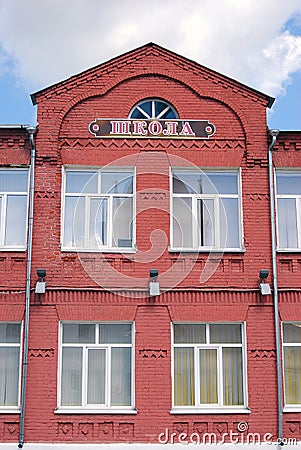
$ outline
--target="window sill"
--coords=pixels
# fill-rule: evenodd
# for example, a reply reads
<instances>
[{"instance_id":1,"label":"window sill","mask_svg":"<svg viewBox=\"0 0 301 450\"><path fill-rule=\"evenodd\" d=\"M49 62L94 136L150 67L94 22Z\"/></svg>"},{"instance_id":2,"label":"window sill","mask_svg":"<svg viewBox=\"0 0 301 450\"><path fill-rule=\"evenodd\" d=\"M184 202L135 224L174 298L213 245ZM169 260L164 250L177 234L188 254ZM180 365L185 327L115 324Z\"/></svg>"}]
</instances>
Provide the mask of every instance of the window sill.
<instances>
[{"instance_id":1,"label":"window sill","mask_svg":"<svg viewBox=\"0 0 301 450\"><path fill-rule=\"evenodd\" d=\"M114 253L118 254L131 253L136 253L137 249L135 247L131 247L105 248L73 248L75 247L70 248L66 247L62 247L60 252L79 253L96 253L100 254L105 253Z\"/></svg>"},{"instance_id":2,"label":"window sill","mask_svg":"<svg viewBox=\"0 0 301 450\"><path fill-rule=\"evenodd\" d=\"M247 249L243 248L240 249L236 248L217 249L207 248L202 248L198 249L194 248L176 248L168 247L168 251L171 253L215 253L219 254L230 253L245 253Z\"/></svg>"},{"instance_id":3,"label":"window sill","mask_svg":"<svg viewBox=\"0 0 301 450\"><path fill-rule=\"evenodd\" d=\"M196 408L192 407L193 408L172 408L170 412L170 414L250 414L251 412L250 408L244 407L235 407L231 408L227 407L200 408Z\"/></svg>"},{"instance_id":4,"label":"window sill","mask_svg":"<svg viewBox=\"0 0 301 450\"><path fill-rule=\"evenodd\" d=\"M27 247L0 247L0 252L25 252L27 249Z\"/></svg>"},{"instance_id":5,"label":"window sill","mask_svg":"<svg viewBox=\"0 0 301 450\"><path fill-rule=\"evenodd\" d=\"M286 413L288 413L293 412L291 413L301 412L301 405L297 405L293 406L286 406L283 408L283 412Z\"/></svg>"},{"instance_id":6,"label":"window sill","mask_svg":"<svg viewBox=\"0 0 301 450\"><path fill-rule=\"evenodd\" d=\"M277 253L301 253L301 248L277 248Z\"/></svg>"},{"instance_id":7,"label":"window sill","mask_svg":"<svg viewBox=\"0 0 301 450\"><path fill-rule=\"evenodd\" d=\"M6 408L2 407L0 407L0 414L20 414L21 411L19 407L14 407L16 408L10 407Z\"/></svg>"},{"instance_id":8,"label":"window sill","mask_svg":"<svg viewBox=\"0 0 301 450\"><path fill-rule=\"evenodd\" d=\"M56 414L127 414L125 415L132 414L137 414L137 410L133 408L131 409L126 408L122 409L114 408L110 409L110 408L103 409L89 408L77 408L75 407L71 408L67 408L59 407L54 410L55 415Z\"/></svg>"}]
</instances>

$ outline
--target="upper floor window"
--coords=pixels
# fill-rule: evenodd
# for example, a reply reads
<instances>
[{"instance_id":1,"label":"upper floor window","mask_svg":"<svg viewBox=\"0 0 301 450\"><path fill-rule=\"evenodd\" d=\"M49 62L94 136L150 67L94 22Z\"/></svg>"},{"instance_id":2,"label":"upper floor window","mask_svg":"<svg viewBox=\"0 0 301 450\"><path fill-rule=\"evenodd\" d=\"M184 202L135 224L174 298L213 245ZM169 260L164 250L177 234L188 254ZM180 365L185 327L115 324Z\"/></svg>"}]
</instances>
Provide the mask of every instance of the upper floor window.
<instances>
[{"instance_id":1,"label":"upper floor window","mask_svg":"<svg viewBox=\"0 0 301 450\"><path fill-rule=\"evenodd\" d=\"M301 323L283 323L283 354L284 368L285 406L297 406L300 410L301 406Z\"/></svg>"},{"instance_id":2,"label":"upper floor window","mask_svg":"<svg viewBox=\"0 0 301 450\"><path fill-rule=\"evenodd\" d=\"M28 206L28 169L0 169L0 249L7 250L24 250L26 246L27 216Z\"/></svg>"},{"instance_id":3,"label":"upper floor window","mask_svg":"<svg viewBox=\"0 0 301 450\"><path fill-rule=\"evenodd\" d=\"M209 171L183 170L174 168L172 172L172 200L171 205L172 209L171 232L171 249L204 250L240 250L242 246L242 227L240 198L239 175L238 171Z\"/></svg>"},{"instance_id":4,"label":"upper floor window","mask_svg":"<svg viewBox=\"0 0 301 450\"><path fill-rule=\"evenodd\" d=\"M148 99L140 102L133 107L129 115L129 118L136 119L155 119L159 120L172 119L177 119L178 117L177 113L172 105L162 100L158 99Z\"/></svg>"},{"instance_id":5,"label":"upper floor window","mask_svg":"<svg viewBox=\"0 0 301 450\"><path fill-rule=\"evenodd\" d=\"M301 171L279 171L276 172L277 208L278 249L301 249Z\"/></svg>"},{"instance_id":6,"label":"upper floor window","mask_svg":"<svg viewBox=\"0 0 301 450\"><path fill-rule=\"evenodd\" d=\"M133 409L133 357L132 353L133 343L132 323L71 323L66 322L61 325L60 375L60 384L59 407L66 409L80 410L84 409L95 410L128 410Z\"/></svg>"},{"instance_id":7,"label":"upper floor window","mask_svg":"<svg viewBox=\"0 0 301 450\"><path fill-rule=\"evenodd\" d=\"M0 322L0 410L7 411L11 409L14 410L18 408L19 404L20 381L21 353L20 349L21 343L21 323L5 322Z\"/></svg>"},{"instance_id":8,"label":"upper floor window","mask_svg":"<svg viewBox=\"0 0 301 450\"><path fill-rule=\"evenodd\" d=\"M174 355L173 380L173 403L175 410L184 409L194 410L198 408L204 409L239 408L243 409L246 405L246 383L244 329L242 324L236 323L175 323L173 327L173 351Z\"/></svg>"},{"instance_id":9,"label":"upper floor window","mask_svg":"<svg viewBox=\"0 0 301 450\"><path fill-rule=\"evenodd\" d=\"M133 224L134 210L134 200L133 196L134 182L133 169L122 170L118 169L81 170L65 169L64 196L63 231L63 248L81 250L101 250L123 248L132 248L134 228Z\"/></svg>"}]
</instances>

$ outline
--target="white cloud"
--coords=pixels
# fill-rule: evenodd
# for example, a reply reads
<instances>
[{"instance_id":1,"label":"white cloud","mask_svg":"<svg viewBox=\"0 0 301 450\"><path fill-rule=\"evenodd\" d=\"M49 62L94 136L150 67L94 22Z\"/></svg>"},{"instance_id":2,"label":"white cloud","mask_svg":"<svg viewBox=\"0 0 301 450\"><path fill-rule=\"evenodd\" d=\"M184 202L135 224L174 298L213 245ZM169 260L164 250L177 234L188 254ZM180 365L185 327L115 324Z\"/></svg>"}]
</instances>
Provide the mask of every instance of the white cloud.
<instances>
[{"instance_id":1,"label":"white cloud","mask_svg":"<svg viewBox=\"0 0 301 450\"><path fill-rule=\"evenodd\" d=\"M110 2L102 0L27 0L23 3L18 0L0 0L0 45L15 63L15 69L19 76L31 89L35 90L70 76L145 43L152 41L265 92L271 95L277 95L283 92L293 73L301 69L301 37L294 36L282 27L294 15L301 14L300 0L226 0L156 0L142 2L138 0L114 0ZM0 66L4 67L6 62L4 54L0 58Z\"/></svg>"}]
</instances>

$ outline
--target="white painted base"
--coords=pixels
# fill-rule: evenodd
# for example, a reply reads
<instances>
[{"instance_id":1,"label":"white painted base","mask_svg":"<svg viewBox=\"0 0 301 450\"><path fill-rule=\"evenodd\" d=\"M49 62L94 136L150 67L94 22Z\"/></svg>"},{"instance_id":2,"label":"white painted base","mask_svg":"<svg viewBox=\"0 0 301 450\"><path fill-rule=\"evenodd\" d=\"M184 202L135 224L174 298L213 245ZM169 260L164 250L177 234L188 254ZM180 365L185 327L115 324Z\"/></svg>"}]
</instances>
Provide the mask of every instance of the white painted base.
<instances>
[{"instance_id":1,"label":"white painted base","mask_svg":"<svg viewBox=\"0 0 301 450\"><path fill-rule=\"evenodd\" d=\"M279 450L283 448L293 450L301 450L301 442L289 443L283 447L279 446L275 443L247 444L220 444L216 445L212 444L194 444L190 443L185 444L181 443L167 444L141 444L137 443L129 444L58 444L34 443L25 443L23 449L28 450L104 450L173 450L188 449L215 450ZM0 450L18 450L18 443L10 443L8 444L0 443Z\"/></svg>"}]
</instances>

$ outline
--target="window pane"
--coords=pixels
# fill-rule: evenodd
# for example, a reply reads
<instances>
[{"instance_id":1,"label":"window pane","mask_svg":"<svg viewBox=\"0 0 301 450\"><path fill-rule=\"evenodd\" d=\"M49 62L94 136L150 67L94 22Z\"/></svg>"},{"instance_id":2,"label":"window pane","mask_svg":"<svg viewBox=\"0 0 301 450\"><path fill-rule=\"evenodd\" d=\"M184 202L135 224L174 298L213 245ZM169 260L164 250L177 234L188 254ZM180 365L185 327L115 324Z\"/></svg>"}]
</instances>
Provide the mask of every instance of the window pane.
<instances>
[{"instance_id":1,"label":"window pane","mask_svg":"<svg viewBox=\"0 0 301 450\"><path fill-rule=\"evenodd\" d=\"M283 339L284 343L301 343L301 323L284 323L283 326Z\"/></svg>"},{"instance_id":2,"label":"window pane","mask_svg":"<svg viewBox=\"0 0 301 450\"><path fill-rule=\"evenodd\" d=\"M111 405L117 406L120 405L124 406L131 405L131 348L112 348L111 353Z\"/></svg>"},{"instance_id":3,"label":"window pane","mask_svg":"<svg viewBox=\"0 0 301 450\"><path fill-rule=\"evenodd\" d=\"M19 372L20 351L19 347L0 347L0 406L18 406Z\"/></svg>"},{"instance_id":4,"label":"window pane","mask_svg":"<svg viewBox=\"0 0 301 450\"><path fill-rule=\"evenodd\" d=\"M124 344L132 342L132 324L99 324L99 342L102 344L111 343L109 344L120 343L124 343Z\"/></svg>"},{"instance_id":5,"label":"window pane","mask_svg":"<svg viewBox=\"0 0 301 450\"><path fill-rule=\"evenodd\" d=\"M26 228L27 206L27 196L19 196L9 195L7 198L6 225L5 232L5 245L11 246L22 245L24 246L26 243Z\"/></svg>"},{"instance_id":6,"label":"window pane","mask_svg":"<svg viewBox=\"0 0 301 450\"><path fill-rule=\"evenodd\" d=\"M177 117L177 115L170 107L164 114L160 116L160 119L176 119Z\"/></svg>"},{"instance_id":7,"label":"window pane","mask_svg":"<svg viewBox=\"0 0 301 450\"><path fill-rule=\"evenodd\" d=\"M301 404L301 347L284 347L284 366L285 388L285 404Z\"/></svg>"},{"instance_id":8,"label":"window pane","mask_svg":"<svg viewBox=\"0 0 301 450\"><path fill-rule=\"evenodd\" d=\"M237 173L221 172L222 173L208 172L204 172L200 170L199 172L181 171L174 172L173 179L173 193L188 193L211 194L238 194L237 177Z\"/></svg>"},{"instance_id":9,"label":"window pane","mask_svg":"<svg viewBox=\"0 0 301 450\"><path fill-rule=\"evenodd\" d=\"M297 227L296 202L295 199L286 199L282 198L278 200L277 204L278 208L278 229L279 247L286 248L298 248Z\"/></svg>"},{"instance_id":10,"label":"window pane","mask_svg":"<svg viewBox=\"0 0 301 450\"><path fill-rule=\"evenodd\" d=\"M213 349L201 349L199 352L199 359L200 381L200 404L212 404L218 403L218 393L217 370L217 350Z\"/></svg>"},{"instance_id":11,"label":"window pane","mask_svg":"<svg viewBox=\"0 0 301 450\"><path fill-rule=\"evenodd\" d=\"M238 194L237 177L237 173L231 173L223 172L219 173L207 172L206 174L207 176L214 186L217 192L221 194ZM209 184L209 188L209 189L213 189L210 186ZM213 191L208 191L211 192Z\"/></svg>"},{"instance_id":12,"label":"window pane","mask_svg":"<svg viewBox=\"0 0 301 450\"><path fill-rule=\"evenodd\" d=\"M88 383L87 404L105 404L105 391L106 381L105 377L106 355L106 351L103 349L88 349Z\"/></svg>"},{"instance_id":13,"label":"window pane","mask_svg":"<svg viewBox=\"0 0 301 450\"><path fill-rule=\"evenodd\" d=\"M0 343L20 343L21 328L21 324L17 323L2 323L4 322L0 323Z\"/></svg>"},{"instance_id":14,"label":"window pane","mask_svg":"<svg viewBox=\"0 0 301 450\"><path fill-rule=\"evenodd\" d=\"M225 198L220 201L220 244L221 248L236 248L240 247L239 238L239 220L238 203L238 199L225 199Z\"/></svg>"},{"instance_id":15,"label":"window pane","mask_svg":"<svg viewBox=\"0 0 301 450\"><path fill-rule=\"evenodd\" d=\"M113 247L127 247L131 246L132 232L133 208L132 202L132 198L127 198L117 197L113 199Z\"/></svg>"},{"instance_id":16,"label":"window pane","mask_svg":"<svg viewBox=\"0 0 301 450\"><path fill-rule=\"evenodd\" d=\"M62 349L62 369L61 392L61 403L63 406L82 405L82 348L68 348L66 347Z\"/></svg>"},{"instance_id":17,"label":"window pane","mask_svg":"<svg viewBox=\"0 0 301 450\"><path fill-rule=\"evenodd\" d=\"M215 245L214 238L214 231L215 227L214 216L214 200L198 200L197 204L198 210L199 231L198 235L199 239L199 246L208 246Z\"/></svg>"},{"instance_id":18,"label":"window pane","mask_svg":"<svg viewBox=\"0 0 301 450\"><path fill-rule=\"evenodd\" d=\"M301 195L301 173L282 173L282 174L278 172L276 175L276 181L277 193L280 194L286 194Z\"/></svg>"},{"instance_id":19,"label":"window pane","mask_svg":"<svg viewBox=\"0 0 301 450\"><path fill-rule=\"evenodd\" d=\"M81 171L66 171L66 193L97 193L98 191L97 187L98 181L98 176L97 172Z\"/></svg>"},{"instance_id":20,"label":"window pane","mask_svg":"<svg viewBox=\"0 0 301 450\"><path fill-rule=\"evenodd\" d=\"M28 170L12 170L0 170L0 192L27 192L28 188Z\"/></svg>"},{"instance_id":21,"label":"window pane","mask_svg":"<svg viewBox=\"0 0 301 450\"><path fill-rule=\"evenodd\" d=\"M195 393L194 370L194 348L174 348L174 402L175 406L191 406L195 404Z\"/></svg>"},{"instance_id":22,"label":"window pane","mask_svg":"<svg viewBox=\"0 0 301 450\"><path fill-rule=\"evenodd\" d=\"M107 245L107 224L108 220L107 215L107 199L97 198L92 198L90 202L90 217L89 228L89 246L92 247Z\"/></svg>"},{"instance_id":23,"label":"window pane","mask_svg":"<svg viewBox=\"0 0 301 450\"><path fill-rule=\"evenodd\" d=\"M174 343L206 343L206 324L174 324Z\"/></svg>"},{"instance_id":24,"label":"window pane","mask_svg":"<svg viewBox=\"0 0 301 450\"><path fill-rule=\"evenodd\" d=\"M192 248L193 246L192 226L193 222L192 209L192 202L191 198L174 198L173 201L173 246L181 248L183 247L188 248Z\"/></svg>"},{"instance_id":25,"label":"window pane","mask_svg":"<svg viewBox=\"0 0 301 450\"><path fill-rule=\"evenodd\" d=\"M240 324L210 324L210 343L242 343L241 326Z\"/></svg>"},{"instance_id":26,"label":"window pane","mask_svg":"<svg viewBox=\"0 0 301 450\"><path fill-rule=\"evenodd\" d=\"M244 405L243 392L243 372L242 353L241 348L223 348L223 390L224 400L223 398L224 405Z\"/></svg>"},{"instance_id":27,"label":"window pane","mask_svg":"<svg viewBox=\"0 0 301 450\"><path fill-rule=\"evenodd\" d=\"M69 324L65 323L63 326L63 343L95 343L95 324Z\"/></svg>"},{"instance_id":28,"label":"window pane","mask_svg":"<svg viewBox=\"0 0 301 450\"><path fill-rule=\"evenodd\" d=\"M133 194L133 177L132 172L102 172L101 177L101 194L111 193L112 194L116 193Z\"/></svg>"},{"instance_id":29,"label":"window pane","mask_svg":"<svg viewBox=\"0 0 301 450\"><path fill-rule=\"evenodd\" d=\"M150 118L152 115L152 102L150 101L146 101L138 105L140 109L141 109L146 112L146 113ZM146 116L142 115L138 117L144 117Z\"/></svg>"},{"instance_id":30,"label":"window pane","mask_svg":"<svg viewBox=\"0 0 301 450\"><path fill-rule=\"evenodd\" d=\"M175 172L173 175L173 192L176 193L183 193L187 194L194 193L200 193L201 191L201 175L200 173L190 172Z\"/></svg>"},{"instance_id":31,"label":"window pane","mask_svg":"<svg viewBox=\"0 0 301 450\"><path fill-rule=\"evenodd\" d=\"M68 247L76 247L74 246L83 247L84 245L84 239L85 217L85 207L84 198L74 197L66 197L65 202L64 232L64 245Z\"/></svg>"}]
</instances>

